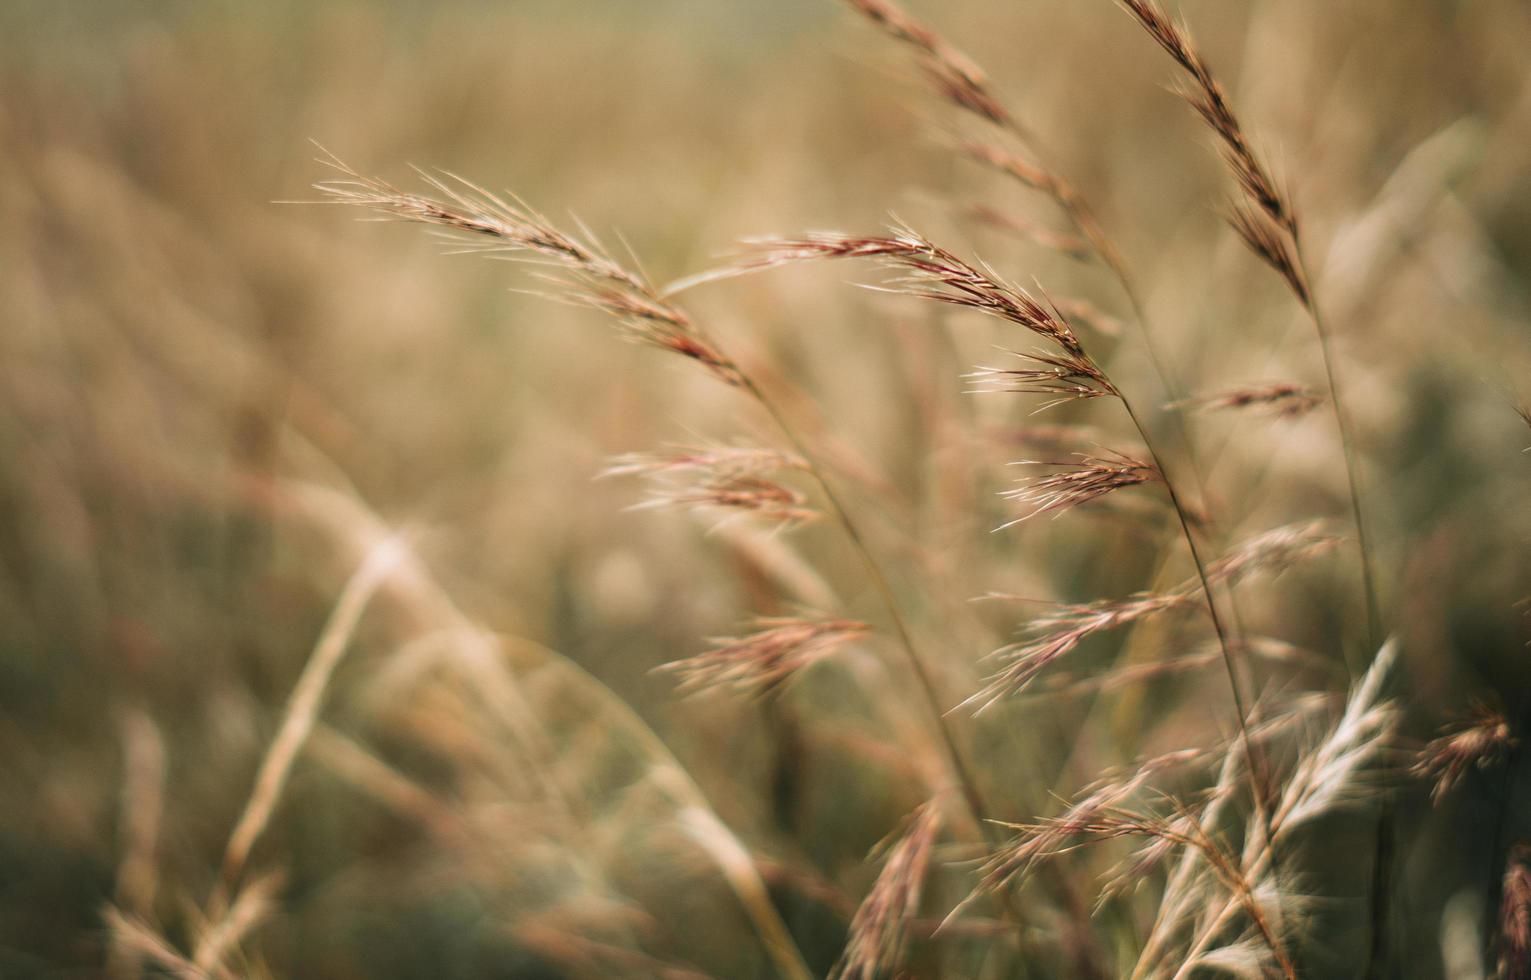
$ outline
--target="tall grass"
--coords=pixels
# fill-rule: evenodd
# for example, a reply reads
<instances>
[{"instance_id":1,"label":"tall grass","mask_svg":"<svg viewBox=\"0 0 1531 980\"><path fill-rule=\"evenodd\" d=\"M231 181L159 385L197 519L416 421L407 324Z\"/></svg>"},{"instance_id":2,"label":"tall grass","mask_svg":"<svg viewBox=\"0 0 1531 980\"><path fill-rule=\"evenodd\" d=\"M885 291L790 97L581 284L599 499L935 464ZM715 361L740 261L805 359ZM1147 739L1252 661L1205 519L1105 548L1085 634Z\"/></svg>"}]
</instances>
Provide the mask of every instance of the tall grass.
<instances>
[{"instance_id":1,"label":"tall grass","mask_svg":"<svg viewBox=\"0 0 1531 980\"><path fill-rule=\"evenodd\" d=\"M226 11L99 45L122 57L120 99L27 61L0 102L8 362L0 492L17 516L0 540L7 793L0 819L0 974L30 976L64 965L117 977L410 976L1516 977L1528 971L1525 595L1531 592L1523 425L1512 406L1531 352L1522 332L1529 78L1508 39L1531 21L1509 0L1449 12L1362 1L1345 17L1314 2L1251 10L1186 5L1185 21L1147 1L1021 5L826 2L816 12L660 9L637 35L584 13L449 7L409 24L358 8L294 17L290 45ZM267 204L311 180L330 209ZM1190 123L1158 91L1166 67L1179 74ZM411 158L453 165L389 180ZM1207 213L1233 177L1226 225ZM524 197L478 178L502 168Z\"/></svg>"}]
</instances>

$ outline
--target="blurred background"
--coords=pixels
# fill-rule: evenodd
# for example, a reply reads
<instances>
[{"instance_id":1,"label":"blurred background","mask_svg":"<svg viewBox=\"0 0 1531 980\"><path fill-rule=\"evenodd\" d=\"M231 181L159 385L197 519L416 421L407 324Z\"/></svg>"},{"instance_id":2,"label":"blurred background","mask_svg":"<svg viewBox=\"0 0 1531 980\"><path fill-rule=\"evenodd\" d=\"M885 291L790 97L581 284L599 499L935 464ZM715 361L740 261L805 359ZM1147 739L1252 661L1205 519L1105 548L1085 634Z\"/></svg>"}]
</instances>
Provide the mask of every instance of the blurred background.
<instances>
[{"instance_id":1,"label":"blurred background","mask_svg":"<svg viewBox=\"0 0 1531 980\"><path fill-rule=\"evenodd\" d=\"M720 855L742 846L814 973L828 971L875 870L864 858L924 796L931 753L909 749L904 680L874 640L771 700L679 695L656 668L759 616L827 603L875 619L863 570L828 524L782 534L660 510L633 511L641 486L597 477L614 454L713 440L759 445L777 438L755 408L689 365L616 338L599 315L545 301L525 268L447 252L426 233L316 204L322 147L361 171L415 188L412 164L514 191L560 224L581 223L661 283L717 265L744 237L819 228L878 233L894 215L1028 286L1128 314L1102 273L971 216L975 204L1057 226L1044 202L958 158L951 113L929 99L908 59L833 0L520 0L374 4L12 0L0 7L0 969L5 977L138 975L148 961L113 949L102 910L114 902L187 951L204 939L221 857L294 684L351 574L378 539L401 532L411 565L371 601L250 867L284 875L226 967L239 975L370 977L773 975ZM1531 393L1531 10L1520 0L1189 0L1180 6L1301 209L1355 416L1389 627L1403 639L1409 735L1424 740L1478 697L1514 716L1527 710L1531 433L1514 408ZM832 449L843 488L940 662L952 704L971 692L1028 610L970 599L991 591L1078 602L1181 582L1188 570L1157 514L1085 513L992 533L1036 425L1077 422L1120 444L1125 421L1091 404L1036 418L1026 397L969 395L961 375L1021 345L999 325L847 285L879 281L876 271L835 265L713 284L685 294L686 306L782 395L795 422ZM1167 90L1171 64L1108 0L948 0L910 5L975 58L1089 198L1135 268L1170 366L1198 394L1274 379L1322 386L1322 365L1302 311L1222 224L1227 179L1201 123ZM969 731L985 784L1011 820L1048 812L1106 766L1227 731L1225 679L1212 670L1093 698L1029 697L986 714ZM1436 807L1423 787L1399 788L1397 976L1472 976L1442 937L1490 930L1505 850L1531 827L1514 765L1478 773ZM1193 417L1213 511L1240 535L1315 516L1346 520L1345 481L1330 414L1290 421L1243 413ZM1348 548L1245 599L1249 628L1299 649L1261 692L1344 690L1343 662L1364 657L1355 563ZM1368 868L1311 881L1323 895L1309 974L1350 976ZM1088 646L1070 671L1202 645L1205 627L1188 620ZM1103 342L1112 375L1148 403L1167 401L1131 330ZM911 975L983 976L981 933L914 956ZM1133 935L1131 903L1094 920L1107 949ZM703 799L729 831L684 829ZM965 888L956 874L931 888L948 909Z\"/></svg>"}]
</instances>

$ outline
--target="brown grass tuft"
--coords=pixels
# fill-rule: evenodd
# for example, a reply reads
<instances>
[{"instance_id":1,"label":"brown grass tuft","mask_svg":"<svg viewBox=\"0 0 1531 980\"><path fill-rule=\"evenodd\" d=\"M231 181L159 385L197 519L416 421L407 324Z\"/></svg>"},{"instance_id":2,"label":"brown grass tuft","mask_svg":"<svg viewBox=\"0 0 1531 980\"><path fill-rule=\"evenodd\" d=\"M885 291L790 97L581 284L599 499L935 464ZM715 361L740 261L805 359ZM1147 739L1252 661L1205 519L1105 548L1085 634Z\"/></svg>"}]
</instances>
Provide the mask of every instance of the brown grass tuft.
<instances>
[{"instance_id":1,"label":"brown grass tuft","mask_svg":"<svg viewBox=\"0 0 1531 980\"><path fill-rule=\"evenodd\" d=\"M918 916L928 867L941 825L941 813L935 800L918 807L908 818L895 844L888 848L883 867L870 891L856 912L845 951L830 975L845 980L869 980L898 974L906 946L909 923Z\"/></svg>"}]
</instances>

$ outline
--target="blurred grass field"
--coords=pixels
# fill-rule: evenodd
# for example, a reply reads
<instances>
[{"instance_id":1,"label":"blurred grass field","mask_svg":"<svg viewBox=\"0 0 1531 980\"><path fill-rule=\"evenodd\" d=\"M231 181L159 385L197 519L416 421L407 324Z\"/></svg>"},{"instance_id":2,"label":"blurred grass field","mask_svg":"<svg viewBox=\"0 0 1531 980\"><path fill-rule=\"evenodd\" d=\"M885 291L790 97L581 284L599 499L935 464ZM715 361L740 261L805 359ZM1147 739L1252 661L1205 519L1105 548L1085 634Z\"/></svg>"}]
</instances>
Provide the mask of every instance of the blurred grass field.
<instances>
[{"instance_id":1,"label":"blurred grass field","mask_svg":"<svg viewBox=\"0 0 1531 980\"><path fill-rule=\"evenodd\" d=\"M297 678L348 579L378 541L398 532L412 556L367 607L251 869L281 871L265 916L226 964L233 975L314 977L773 976L773 965L729 881L718 830L688 824L704 799L747 851L813 973L829 970L876 869L865 857L921 801L937 758L898 711L910 684L872 642L816 669L775 700L680 696L656 667L819 596L872 619L876 600L851 549L819 525L786 536L643 509L632 481L596 479L612 455L701 440L768 442L770 421L723 385L638 345L614 343L597 315L542 299L525 269L446 252L427 235L315 204L323 151L412 188L411 164L506 188L565 225L578 221L661 284L715 265L746 237L820 227L877 233L895 214L1022 282L1128 315L1100 271L966 217L975 202L1055 221L1042 204L949 152L948 121L904 60L832 0L513 0L503 3L19 3L0 15L0 892L0 976L159 975L113 955L103 909L127 904L188 951L201 942L226 843ZM1406 744L1422 742L1475 698L1494 701L1524 732L1531 558L1531 433L1513 408L1531 394L1531 10L1520 0L1191 1L1181 6L1303 210L1349 381L1390 631L1402 641ZM686 304L783 393L793 419L824 442L950 691L971 692L1027 610L971 599L992 591L1075 603L1178 583L1190 567L1156 528L1108 510L998 532L1024 433L1041 420L1092 424L1107 443L1130 430L1087 404L1036 417L1026 399L967 394L961 375L1017 343L999 325L853 287L877 274L840 267L775 272L691 290ZM1323 380L1311 333L1279 282L1246 255L1217 212L1226 177L1198 122L1168 91L1165 59L1108 0L952 0L915 7L981 62L1090 197L1138 270L1168 359L1195 392L1273 379ZM1089 698L1025 696L972 722L982 784L1010 820L1048 813L1103 769L1228 730L1226 681L1211 669ZM1427 787L1402 783L1389 799L1400 825L1391 976L1472 977L1508 846L1531 835L1519 754L1432 806ZM1210 469L1209 504L1240 532L1347 511L1339 444L1323 412L1292 422L1211 413L1192 419ZM1247 597L1246 627L1305 653L1262 675L1262 696L1343 689L1364 614L1349 550ZM1354 976L1370 873L1367 818L1336 819L1302 863L1317 904L1303 976ZM1179 622L1086 646L1075 675L1205 646L1206 629ZM982 932L913 945L909 976L1008 976ZM1106 353L1112 375L1154 404L1168 399L1127 330ZM1102 949L1131 949L1151 888L1092 919ZM952 907L974 854L955 843L929 903ZM1106 863L1080 856L1070 871L1086 890ZM1025 929L1047 938L1064 927L1045 909ZM1040 959L1029 976L1068 976L1060 960Z\"/></svg>"}]
</instances>

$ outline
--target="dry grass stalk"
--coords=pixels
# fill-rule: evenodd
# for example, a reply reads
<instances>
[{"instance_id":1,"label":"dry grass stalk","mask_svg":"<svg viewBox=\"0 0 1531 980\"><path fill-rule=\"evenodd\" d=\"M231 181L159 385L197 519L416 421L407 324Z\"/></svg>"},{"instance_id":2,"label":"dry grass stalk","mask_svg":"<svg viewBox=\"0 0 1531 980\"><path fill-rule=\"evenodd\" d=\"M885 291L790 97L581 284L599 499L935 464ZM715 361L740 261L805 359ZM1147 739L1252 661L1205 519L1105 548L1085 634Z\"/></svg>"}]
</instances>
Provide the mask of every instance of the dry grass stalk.
<instances>
[{"instance_id":1,"label":"dry grass stalk","mask_svg":"<svg viewBox=\"0 0 1531 980\"><path fill-rule=\"evenodd\" d=\"M1291 382L1280 382L1269 384L1237 388L1210 395L1202 396L1171 403L1170 408L1193 408L1205 411L1239 410L1251 408L1261 408L1285 419L1299 418L1308 414L1323 404L1323 397L1311 388Z\"/></svg>"},{"instance_id":2,"label":"dry grass stalk","mask_svg":"<svg viewBox=\"0 0 1531 980\"><path fill-rule=\"evenodd\" d=\"M862 638L872 632L869 624L845 619L766 618L755 621L755 631L741 636L716 638L712 649L695 657L667 664L658 669L680 676L681 690L689 693L714 688L725 688L747 695L761 695L777 690L810 666L832 655L844 645Z\"/></svg>"},{"instance_id":3,"label":"dry grass stalk","mask_svg":"<svg viewBox=\"0 0 1531 980\"><path fill-rule=\"evenodd\" d=\"M557 289L557 298L599 309L615 317L631 338L692 360L729 385L742 386L743 380L735 364L699 332L688 316L666 299L640 275L617 263L596 244L558 230L541 215L522 204L500 197L458 177L422 175L428 184L443 196L435 198L403 191L382 180L362 175L332 156L324 161L342 174L342 178L314 185L333 203L360 207L382 216L442 227L456 234L464 251L508 255L560 269L564 275L546 277Z\"/></svg>"},{"instance_id":4,"label":"dry grass stalk","mask_svg":"<svg viewBox=\"0 0 1531 980\"><path fill-rule=\"evenodd\" d=\"M316 723L329 682L340 663L370 599L392 571L403 560L404 546L397 538L389 538L374 548L343 590L290 697L281 724L258 771L252 793L228 841L222 864L221 888L225 893L237 880L253 846L267 825L279 800L293 764Z\"/></svg>"},{"instance_id":5,"label":"dry grass stalk","mask_svg":"<svg viewBox=\"0 0 1531 980\"><path fill-rule=\"evenodd\" d=\"M657 980L710 980L708 975L692 968L653 957L639 951L599 940L553 924L532 921L518 923L511 931L518 942L568 969L569 975L586 977L637 976L653 977Z\"/></svg>"},{"instance_id":6,"label":"dry grass stalk","mask_svg":"<svg viewBox=\"0 0 1531 980\"><path fill-rule=\"evenodd\" d=\"M1432 781L1432 800L1437 803L1458 784L1468 771L1474 768L1486 769L1500 761L1517 743L1507 718L1500 712L1481 702L1474 706L1466 720L1450 727L1424 747L1410 771L1411 775Z\"/></svg>"},{"instance_id":7,"label":"dry grass stalk","mask_svg":"<svg viewBox=\"0 0 1531 980\"><path fill-rule=\"evenodd\" d=\"M1524 980L1531 977L1531 847L1522 843L1511 849L1503 876L1499 917L1499 977L1503 980Z\"/></svg>"},{"instance_id":8,"label":"dry grass stalk","mask_svg":"<svg viewBox=\"0 0 1531 980\"><path fill-rule=\"evenodd\" d=\"M937 801L931 800L919 807L908 817L896 843L888 848L883 867L871 889L854 916L846 948L830 976L847 980L875 980L880 977L896 975L904 955L910 922L918 917L928 865L942 823Z\"/></svg>"}]
</instances>

